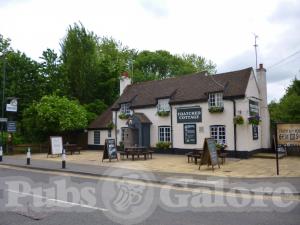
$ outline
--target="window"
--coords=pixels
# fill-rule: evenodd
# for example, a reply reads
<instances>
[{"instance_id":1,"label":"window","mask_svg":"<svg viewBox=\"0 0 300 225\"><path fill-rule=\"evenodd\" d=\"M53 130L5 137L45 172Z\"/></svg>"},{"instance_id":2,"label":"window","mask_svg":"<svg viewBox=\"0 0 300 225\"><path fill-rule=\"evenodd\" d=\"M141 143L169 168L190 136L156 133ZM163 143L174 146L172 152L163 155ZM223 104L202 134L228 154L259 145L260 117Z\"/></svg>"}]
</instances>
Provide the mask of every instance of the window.
<instances>
[{"instance_id":1,"label":"window","mask_svg":"<svg viewBox=\"0 0 300 225\"><path fill-rule=\"evenodd\" d=\"M96 145L100 145L100 131L94 131L94 144Z\"/></svg>"},{"instance_id":2,"label":"window","mask_svg":"<svg viewBox=\"0 0 300 225\"><path fill-rule=\"evenodd\" d=\"M170 111L169 100L170 99L160 99L158 100L157 111L159 112L163 111L168 112Z\"/></svg>"},{"instance_id":3,"label":"window","mask_svg":"<svg viewBox=\"0 0 300 225\"><path fill-rule=\"evenodd\" d=\"M121 113L127 114L125 115L130 115L131 114L130 107L130 103L123 103L125 104L121 104L121 111L120 109Z\"/></svg>"},{"instance_id":4,"label":"window","mask_svg":"<svg viewBox=\"0 0 300 225\"><path fill-rule=\"evenodd\" d=\"M209 100L208 98L209 107L223 107L223 93L221 92L217 92L219 93L209 93Z\"/></svg>"},{"instance_id":5,"label":"window","mask_svg":"<svg viewBox=\"0 0 300 225\"><path fill-rule=\"evenodd\" d=\"M109 129L108 132L108 137L111 138L111 129Z\"/></svg>"},{"instance_id":6,"label":"window","mask_svg":"<svg viewBox=\"0 0 300 225\"><path fill-rule=\"evenodd\" d=\"M249 100L249 112L250 116L260 115L259 114L259 103L255 101L251 100Z\"/></svg>"},{"instance_id":7,"label":"window","mask_svg":"<svg viewBox=\"0 0 300 225\"><path fill-rule=\"evenodd\" d=\"M170 140L171 129L170 126L162 126L160 127L159 128L159 141L162 142L170 142L171 138Z\"/></svg>"},{"instance_id":8,"label":"window","mask_svg":"<svg viewBox=\"0 0 300 225\"><path fill-rule=\"evenodd\" d=\"M210 126L210 134L211 138L213 138L217 143L222 144L226 144L226 135L225 126L223 125L212 125L214 126Z\"/></svg>"},{"instance_id":9,"label":"window","mask_svg":"<svg viewBox=\"0 0 300 225\"><path fill-rule=\"evenodd\" d=\"M187 144L195 144L197 143L196 134L196 124L184 124L184 143Z\"/></svg>"}]
</instances>

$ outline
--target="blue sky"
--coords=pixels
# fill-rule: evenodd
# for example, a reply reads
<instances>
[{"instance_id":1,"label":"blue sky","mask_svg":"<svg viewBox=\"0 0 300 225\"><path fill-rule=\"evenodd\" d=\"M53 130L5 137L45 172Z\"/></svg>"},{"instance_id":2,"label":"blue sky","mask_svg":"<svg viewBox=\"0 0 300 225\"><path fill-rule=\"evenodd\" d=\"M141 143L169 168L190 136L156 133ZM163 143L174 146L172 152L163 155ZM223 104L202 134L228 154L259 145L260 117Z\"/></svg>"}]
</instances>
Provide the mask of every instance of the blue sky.
<instances>
[{"instance_id":1,"label":"blue sky","mask_svg":"<svg viewBox=\"0 0 300 225\"><path fill-rule=\"evenodd\" d=\"M11 40L12 48L18 49L34 59L38 60L44 50L50 48L59 52L59 44L66 34L68 26L81 21L86 28L100 36L112 37L131 48L135 48L139 50L157 50L162 49L167 50L174 54L195 53L214 61L217 65L218 73L250 67L255 67L254 40L254 33L258 35L258 63L263 63L267 70L268 88L268 100L277 99L283 96L284 90L295 76L300 77L300 1L294 0L192 0L0 0L0 33Z\"/></svg>"}]
</instances>

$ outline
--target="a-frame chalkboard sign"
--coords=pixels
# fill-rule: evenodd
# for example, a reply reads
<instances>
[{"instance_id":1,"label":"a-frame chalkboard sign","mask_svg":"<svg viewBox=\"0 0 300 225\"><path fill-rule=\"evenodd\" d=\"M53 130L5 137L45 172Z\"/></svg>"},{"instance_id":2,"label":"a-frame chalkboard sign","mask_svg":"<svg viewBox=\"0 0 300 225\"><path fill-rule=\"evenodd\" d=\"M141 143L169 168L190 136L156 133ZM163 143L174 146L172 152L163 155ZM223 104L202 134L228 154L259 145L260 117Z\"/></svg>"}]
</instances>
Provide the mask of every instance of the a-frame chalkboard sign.
<instances>
[{"instance_id":1,"label":"a-frame chalkboard sign","mask_svg":"<svg viewBox=\"0 0 300 225\"><path fill-rule=\"evenodd\" d=\"M201 165L207 164L209 166L211 165L213 170L214 170L214 166L218 165L218 168L220 168L217 151L216 144L215 140L212 138L205 138L203 150L203 153L200 161L199 170L200 170Z\"/></svg>"},{"instance_id":2,"label":"a-frame chalkboard sign","mask_svg":"<svg viewBox=\"0 0 300 225\"><path fill-rule=\"evenodd\" d=\"M115 139L106 139L105 142L104 150L102 160L103 163L103 160L108 159L109 159L110 162L112 159L116 159L118 160L117 150L115 142Z\"/></svg>"}]
</instances>

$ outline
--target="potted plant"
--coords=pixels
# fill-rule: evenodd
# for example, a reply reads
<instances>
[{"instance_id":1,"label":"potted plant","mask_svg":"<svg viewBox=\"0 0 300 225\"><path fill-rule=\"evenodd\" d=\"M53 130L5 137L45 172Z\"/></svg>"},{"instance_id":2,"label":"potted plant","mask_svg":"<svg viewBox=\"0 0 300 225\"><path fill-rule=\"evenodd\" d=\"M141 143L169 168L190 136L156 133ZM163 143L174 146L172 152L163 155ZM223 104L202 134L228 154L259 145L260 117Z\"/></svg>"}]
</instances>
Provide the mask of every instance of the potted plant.
<instances>
[{"instance_id":1,"label":"potted plant","mask_svg":"<svg viewBox=\"0 0 300 225\"><path fill-rule=\"evenodd\" d=\"M248 120L249 124L255 125L259 125L259 124L261 120L260 121L260 116L258 115L254 115L256 116L252 116L248 117Z\"/></svg>"},{"instance_id":2,"label":"potted plant","mask_svg":"<svg viewBox=\"0 0 300 225\"><path fill-rule=\"evenodd\" d=\"M123 141L120 141L119 144L120 150L123 151L124 151L124 145Z\"/></svg>"},{"instance_id":3,"label":"potted plant","mask_svg":"<svg viewBox=\"0 0 300 225\"><path fill-rule=\"evenodd\" d=\"M171 112L167 111L159 111L158 110L157 115L161 117L165 117L169 116L169 113Z\"/></svg>"},{"instance_id":4,"label":"potted plant","mask_svg":"<svg viewBox=\"0 0 300 225\"><path fill-rule=\"evenodd\" d=\"M211 106L213 107L209 107L209 112L212 113L220 113L224 111L224 107L220 106Z\"/></svg>"},{"instance_id":5,"label":"potted plant","mask_svg":"<svg viewBox=\"0 0 300 225\"><path fill-rule=\"evenodd\" d=\"M124 120L128 119L129 117L129 115L122 112L122 113L119 114L119 119Z\"/></svg>"},{"instance_id":6,"label":"potted plant","mask_svg":"<svg viewBox=\"0 0 300 225\"><path fill-rule=\"evenodd\" d=\"M217 150L221 151L219 152L224 152L224 151L227 147L227 145L226 144L216 143L216 146Z\"/></svg>"},{"instance_id":7,"label":"potted plant","mask_svg":"<svg viewBox=\"0 0 300 225\"><path fill-rule=\"evenodd\" d=\"M233 118L234 124L241 125L245 124L244 123L244 118L240 115L238 115Z\"/></svg>"},{"instance_id":8,"label":"potted plant","mask_svg":"<svg viewBox=\"0 0 300 225\"><path fill-rule=\"evenodd\" d=\"M174 153L171 151L167 151L169 150L171 146L171 142L167 142L159 141L161 142L157 142L156 145L156 152L159 153Z\"/></svg>"}]
</instances>

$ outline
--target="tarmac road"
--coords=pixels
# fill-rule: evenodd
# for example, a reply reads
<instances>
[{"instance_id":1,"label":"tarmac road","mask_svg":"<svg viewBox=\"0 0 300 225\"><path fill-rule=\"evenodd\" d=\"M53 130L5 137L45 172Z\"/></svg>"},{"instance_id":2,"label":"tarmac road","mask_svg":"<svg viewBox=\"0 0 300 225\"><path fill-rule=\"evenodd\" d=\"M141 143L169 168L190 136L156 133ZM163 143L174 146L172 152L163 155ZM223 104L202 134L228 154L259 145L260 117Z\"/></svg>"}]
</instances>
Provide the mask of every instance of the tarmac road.
<instances>
[{"instance_id":1,"label":"tarmac road","mask_svg":"<svg viewBox=\"0 0 300 225\"><path fill-rule=\"evenodd\" d=\"M192 225L196 224L215 225L249 225L255 224L260 225L267 224L298 225L300 220L300 204L299 197L259 196L254 196L250 194L236 194L197 188L197 189L141 182L124 179L97 177L55 172L37 171L0 166L0 225L15 225L58 224L62 225L107 224L180 225ZM135 178L144 175L139 173L125 176Z\"/></svg>"}]
</instances>

